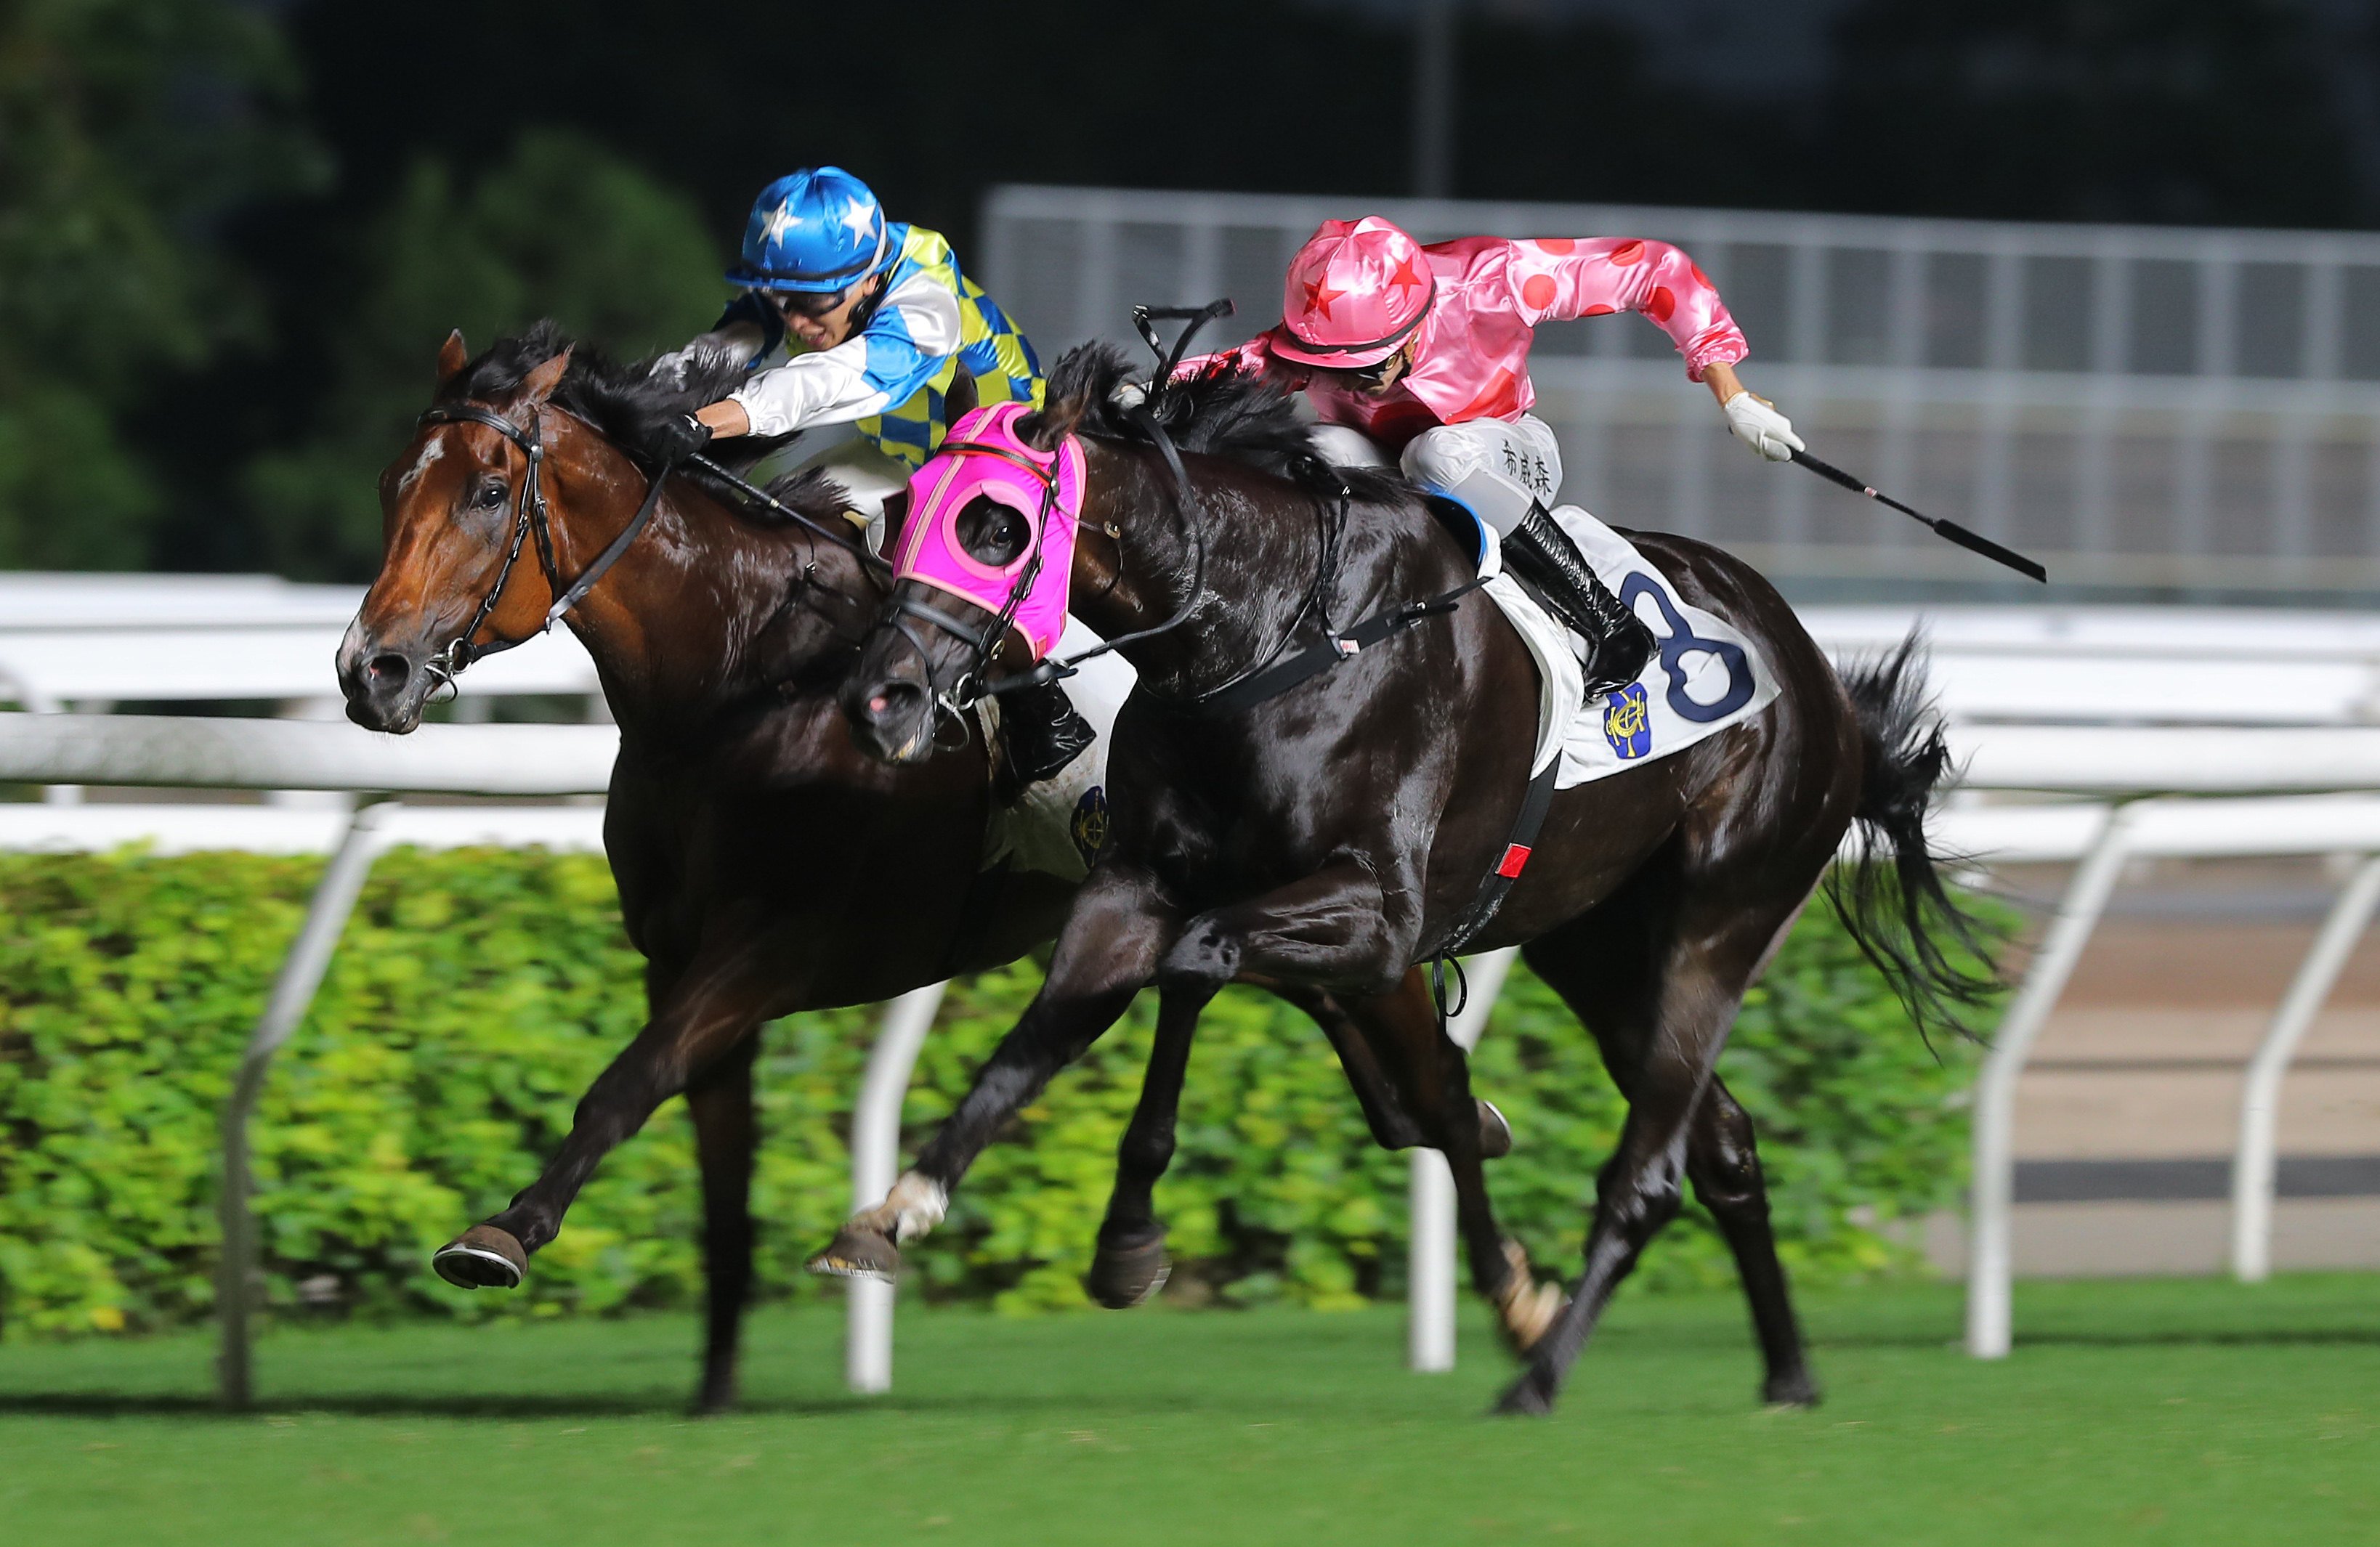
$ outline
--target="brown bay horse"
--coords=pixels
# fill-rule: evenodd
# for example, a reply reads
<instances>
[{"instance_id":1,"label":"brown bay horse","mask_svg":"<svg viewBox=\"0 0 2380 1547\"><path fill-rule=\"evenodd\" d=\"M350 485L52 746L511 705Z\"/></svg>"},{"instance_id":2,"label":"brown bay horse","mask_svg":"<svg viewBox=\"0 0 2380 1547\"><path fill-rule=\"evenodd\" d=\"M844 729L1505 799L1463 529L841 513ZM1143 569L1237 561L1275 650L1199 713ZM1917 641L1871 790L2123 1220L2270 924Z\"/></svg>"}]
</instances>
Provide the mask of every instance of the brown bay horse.
<instances>
[{"instance_id":1,"label":"brown bay horse","mask_svg":"<svg viewBox=\"0 0 2380 1547\"><path fill-rule=\"evenodd\" d=\"M881 599L884 583L844 540L840 491L811 478L774 491L812 526L753 511L697 477L668 477L642 530L566 618L591 655L621 735L604 826L628 937L646 958L650 1021L585 1094L561 1153L505 1209L440 1251L441 1275L469 1287L516 1286L604 1154L634 1134L664 1099L684 1093L698 1133L710 1299L698 1406L717 1409L734 1402L738 1328L752 1280L753 1063L763 1021L805 1009L881 1001L938 978L1009 962L1056 933L1075 888L1033 872L978 873L990 792L990 762L978 733L915 766L892 767L856 748L833 694ZM696 370L683 385L600 362L543 324L470 360L458 334L444 345L432 410L382 477L383 564L340 649L337 668L351 719L377 731L410 731L454 665L464 635L481 651L537 633L564 579L580 576L634 520L651 481L613 438L723 393L740 373ZM1293 984L1277 990L1315 1017L1339 1051L1376 1138L1393 1148L1422 1140L1366 1039L1394 1042L1427 1003L1416 979L1378 1002L1348 1007ZM529 530L532 504L550 514L550 540Z\"/></svg>"},{"instance_id":2,"label":"brown bay horse","mask_svg":"<svg viewBox=\"0 0 2380 1547\"><path fill-rule=\"evenodd\" d=\"M1316 619L1349 622L1462 586L1475 563L1410 486L1316 462L1286 397L1255 381L1210 375L1173 386L1161 398L1188 469L1179 479L1115 393L1130 374L1114 352L1094 346L1062 360L1026 440L1044 452L1080 433L1088 473L1071 587L1076 615L1106 637L1156 629L1124 652L1140 673L1110 749L1111 836L1070 914L1041 992L882 1206L854 1216L824 1258L890 1266L899 1240L925 1227L1003 1121L1153 982L1161 993L1156 1060L1127 1138L1102 1251L1162 1236L1151 1192L1170 1152L1172 1105L1197 1013L1222 984L1248 971L1349 997L1381 993L1444 948L1511 838L1532 764L1537 673L1519 637L1487 598L1475 595L1262 703L1211 707L1218 690L1322 638ZM1471 950L1513 944L1593 1033L1630 1110L1617 1150L1601 1172L1579 1281L1556 1314L1538 1316L1527 1273L1495 1227L1481 1168L1463 1058L1432 1022L1397 1054L1419 1120L1451 1165L1472 1277L1527 1361L1502 1410L1546 1412L1605 1305L1691 1182L1730 1244L1748 1296L1771 1403L1810 1405L1817 1396L1775 1249L1751 1120L1713 1070L1738 1008L1856 823L1890 864L1847 864L1833 874L1837 905L1922 1023L1944 1021L1989 983L1948 945L1981 946L1942 885L1921 821L1947 761L1912 648L1840 678L1776 592L1741 561L1688 538L1630 534L1688 602L1732 623L1761 651L1781 692L1760 712L1678 753L1558 793L1517 884ZM844 688L859 740L897 764L921 755L958 684L993 666L978 635L992 613L905 580L895 596L946 610L960 626L905 627L888 611ZM955 514L956 538L988 565L1009 562L1029 540L1026 523L980 500Z\"/></svg>"}]
</instances>

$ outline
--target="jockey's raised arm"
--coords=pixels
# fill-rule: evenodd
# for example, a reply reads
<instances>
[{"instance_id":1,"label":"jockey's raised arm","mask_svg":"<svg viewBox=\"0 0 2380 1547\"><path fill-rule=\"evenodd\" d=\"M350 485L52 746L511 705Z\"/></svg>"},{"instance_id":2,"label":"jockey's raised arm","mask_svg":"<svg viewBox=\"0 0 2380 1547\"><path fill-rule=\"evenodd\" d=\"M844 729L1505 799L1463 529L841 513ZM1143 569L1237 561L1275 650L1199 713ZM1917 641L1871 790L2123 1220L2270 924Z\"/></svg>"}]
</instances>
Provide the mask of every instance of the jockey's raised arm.
<instances>
[{"instance_id":1,"label":"jockey's raised arm","mask_svg":"<svg viewBox=\"0 0 2380 1547\"><path fill-rule=\"evenodd\" d=\"M1634 238L1541 238L1502 243L1504 278L1522 320L1530 326L1633 310L1666 332L1685 361L1689 379L1701 382L1711 363L1732 365L1746 357L1749 348L1712 282L1683 250L1668 243Z\"/></svg>"}]
</instances>

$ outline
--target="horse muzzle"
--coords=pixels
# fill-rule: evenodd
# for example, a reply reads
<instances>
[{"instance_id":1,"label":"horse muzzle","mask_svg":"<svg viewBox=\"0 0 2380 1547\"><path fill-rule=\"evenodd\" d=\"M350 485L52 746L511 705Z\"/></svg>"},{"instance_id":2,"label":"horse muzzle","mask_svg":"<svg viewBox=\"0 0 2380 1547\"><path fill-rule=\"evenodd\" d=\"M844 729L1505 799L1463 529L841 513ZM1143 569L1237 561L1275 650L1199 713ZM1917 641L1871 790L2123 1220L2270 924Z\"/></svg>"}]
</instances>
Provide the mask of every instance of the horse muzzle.
<instances>
[{"instance_id":1,"label":"horse muzzle","mask_svg":"<svg viewBox=\"0 0 2380 1547\"><path fill-rule=\"evenodd\" d=\"M925 684L899 678L889 678L871 684L852 683L843 694L843 706L851 726L855 743L866 754L890 765L910 765L924 762L934 754L937 708L933 694Z\"/></svg>"},{"instance_id":2,"label":"horse muzzle","mask_svg":"<svg viewBox=\"0 0 2380 1547\"><path fill-rule=\"evenodd\" d=\"M434 660L436 653L424 643L403 647L367 635L359 625L350 628L337 656L337 674L350 720L370 731L405 734L418 728L429 696L443 679Z\"/></svg>"}]
</instances>

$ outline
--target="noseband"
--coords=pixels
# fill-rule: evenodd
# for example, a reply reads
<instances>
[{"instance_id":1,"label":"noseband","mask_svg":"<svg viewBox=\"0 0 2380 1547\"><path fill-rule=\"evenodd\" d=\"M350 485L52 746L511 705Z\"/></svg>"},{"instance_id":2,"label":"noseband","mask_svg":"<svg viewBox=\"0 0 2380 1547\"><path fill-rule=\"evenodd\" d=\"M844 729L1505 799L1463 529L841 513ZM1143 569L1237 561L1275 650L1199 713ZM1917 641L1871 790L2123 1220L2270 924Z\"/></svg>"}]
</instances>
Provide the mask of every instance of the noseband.
<instances>
[{"instance_id":1,"label":"noseband","mask_svg":"<svg viewBox=\"0 0 2380 1547\"><path fill-rule=\"evenodd\" d=\"M541 407L526 430L490 408L468 402L437 405L420 415L417 424L424 427L455 423L476 423L493 429L520 450L526 460L509 546L494 581L461 634L426 663L425 669L438 679L437 685L452 685L461 671L479 659L511 649L546 633L584 598L633 543L650 520L674 462L665 463L651 479L647 493L630 523L575 580L565 586L555 553L548 507L542 490ZM497 604L528 540L533 534L540 564L554 598L539 628L528 635L478 645L471 642Z\"/></svg>"}]
</instances>

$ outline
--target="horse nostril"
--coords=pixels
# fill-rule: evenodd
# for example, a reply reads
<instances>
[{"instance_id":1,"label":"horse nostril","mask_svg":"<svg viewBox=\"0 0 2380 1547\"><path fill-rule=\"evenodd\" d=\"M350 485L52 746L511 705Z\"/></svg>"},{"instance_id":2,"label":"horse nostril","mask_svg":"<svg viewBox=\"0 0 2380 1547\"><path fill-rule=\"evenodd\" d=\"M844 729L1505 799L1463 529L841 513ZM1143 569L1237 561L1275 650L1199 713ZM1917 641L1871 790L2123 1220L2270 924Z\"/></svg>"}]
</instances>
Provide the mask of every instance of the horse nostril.
<instances>
[{"instance_id":1,"label":"horse nostril","mask_svg":"<svg viewBox=\"0 0 2380 1547\"><path fill-rule=\"evenodd\" d=\"M408 661L400 654L390 652L372 656L366 668L370 683L374 688L394 691L402 689L409 679L411 668Z\"/></svg>"},{"instance_id":2,"label":"horse nostril","mask_svg":"<svg viewBox=\"0 0 2380 1547\"><path fill-rule=\"evenodd\" d=\"M889 711L891 702L888 695L880 693L869 697L867 707L868 714L874 718L880 718Z\"/></svg>"}]
</instances>

